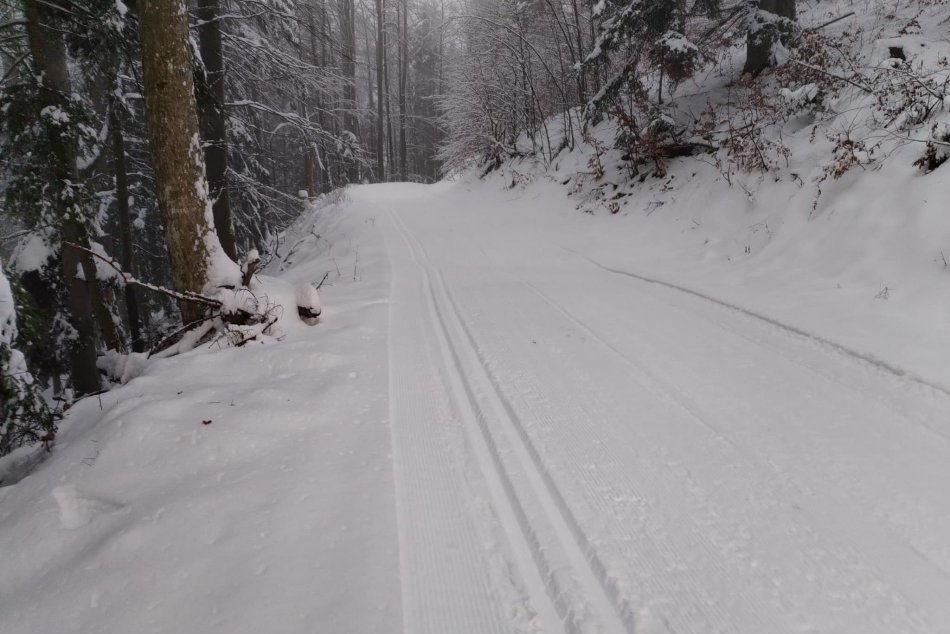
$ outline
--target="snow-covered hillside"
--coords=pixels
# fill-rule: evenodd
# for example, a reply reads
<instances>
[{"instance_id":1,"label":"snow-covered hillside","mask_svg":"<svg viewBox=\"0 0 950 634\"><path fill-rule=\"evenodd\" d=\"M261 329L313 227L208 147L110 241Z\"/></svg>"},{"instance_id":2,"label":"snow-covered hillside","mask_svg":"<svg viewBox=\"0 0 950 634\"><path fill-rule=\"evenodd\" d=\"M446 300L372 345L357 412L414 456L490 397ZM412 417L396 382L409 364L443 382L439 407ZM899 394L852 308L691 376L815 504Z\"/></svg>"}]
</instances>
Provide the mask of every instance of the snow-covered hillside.
<instances>
[{"instance_id":1,"label":"snow-covered hillside","mask_svg":"<svg viewBox=\"0 0 950 634\"><path fill-rule=\"evenodd\" d=\"M950 381L939 351L946 344L942 269L927 254L942 227L935 211L909 211L901 222L874 224L867 214L887 218L884 188L861 199L882 206L795 217L793 184L768 185L787 210L773 236L745 254L746 227L775 213L736 192L723 202L708 203L715 179L699 169L675 191L646 190L664 204L615 214L580 214L559 183L543 178L505 190L512 168L498 176L425 186L385 185L352 188L348 200L315 212L295 225L268 271L293 283L326 279L322 323L237 349L201 350L151 362L128 384L72 408L52 455L29 478L0 490L0 632L397 632L943 632L950 626L950 513L944 484L950 476ZM888 298L875 299L882 280L889 284ZM877 258L858 247L877 244Z\"/></svg>"},{"instance_id":2,"label":"snow-covered hillside","mask_svg":"<svg viewBox=\"0 0 950 634\"><path fill-rule=\"evenodd\" d=\"M797 3L804 38L822 38L796 54L821 49L826 74L795 74L792 62L751 82L740 74L745 50L738 46L702 75L680 84L662 108L681 135L678 141L712 145L692 156L637 163L616 139L622 132L613 118L582 131L577 121L573 146L557 151L564 143L563 117L549 120L549 142L534 154L525 137L518 148L526 156L510 159L486 177L498 187L544 199L542 206L561 207L560 198L568 196L577 211L595 216L570 231L604 259L598 263L690 288L845 345L854 352L932 382L950 385L950 367L942 354L950 340L950 263L950 224L947 220L948 174L945 133L950 122L945 87L950 84L950 46L946 34L950 8L942 2L918 3L817 1ZM743 169L750 150L743 143L753 144L759 169ZM755 139L737 138L736 128L757 129ZM939 165L920 165L929 150ZM805 80L824 77L829 83L820 87ZM534 186L537 181L550 181L562 187Z\"/></svg>"}]
</instances>

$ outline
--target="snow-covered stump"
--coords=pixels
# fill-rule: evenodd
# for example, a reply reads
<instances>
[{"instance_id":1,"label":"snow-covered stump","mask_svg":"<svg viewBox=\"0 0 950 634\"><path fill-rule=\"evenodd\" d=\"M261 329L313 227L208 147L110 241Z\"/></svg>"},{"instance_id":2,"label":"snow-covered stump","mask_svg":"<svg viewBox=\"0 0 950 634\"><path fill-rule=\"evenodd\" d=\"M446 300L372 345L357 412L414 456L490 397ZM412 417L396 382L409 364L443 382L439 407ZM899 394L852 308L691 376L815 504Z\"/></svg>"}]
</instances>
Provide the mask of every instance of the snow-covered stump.
<instances>
[{"instance_id":1,"label":"snow-covered stump","mask_svg":"<svg viewBox=\"0 0 950 634\"><path fill-rule=\"evenodd\" d=\"M298 286L296 290L296 301L298 316L306 323L310 325L315 325L322 312L322 307L317 289L311 284L304 283Z\"/></svg>"}]
</instances>

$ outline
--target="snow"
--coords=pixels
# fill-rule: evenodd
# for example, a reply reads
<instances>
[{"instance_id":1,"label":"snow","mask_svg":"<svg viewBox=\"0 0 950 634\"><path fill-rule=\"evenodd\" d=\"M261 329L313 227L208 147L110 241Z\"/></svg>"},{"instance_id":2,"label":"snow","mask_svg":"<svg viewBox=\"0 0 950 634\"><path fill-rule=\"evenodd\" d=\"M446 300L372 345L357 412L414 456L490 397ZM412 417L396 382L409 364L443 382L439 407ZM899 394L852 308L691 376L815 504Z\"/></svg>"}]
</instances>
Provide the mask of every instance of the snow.
<instances>
[{"instance_id":1,"label":"snow","mask_svg":"<svg viewBox=\"0 0 950 634\"><path fill-rule=\"evenodd\" d=\"M281 334L238 348L202 348L171 358L149 360L120 388L80 402L69 412L51 458L17 485L0 489L0 631L13 633L46 631L411 632L943 632L950 626L950 511L944 485L950 473L950 374L941 357L947 343L944 272L929 253L949 227L925 186L918 195L892 184L920 176L896 166L888 179L861 176L822 197L834 210L809 219L793 183L773 183L761 208L702 172L664 199L659 186L646 186L639 202L664 201L650 215L630 204L620 215L580 213L561 185L539 177L507 191L508 174L435 185L363 185L307 214L281 241L285 246L260 278L295 297L325 277L323 322L314 327L282 322ZM768 220L772 237L747 231L748 222ZM891 289L889 300L874 299L883 276ZM785 223L768 214L782 200Z\"/></svg>"},{"instance_id":2,"label":"snow","mask_svg":"<svg viewBox=\"0 0 950 634\"><path fill-rule=\"evenodd\" d=\"M18 243L11 258L12 269L22 273L42 270L52 256L52 251L43 235L37 232L31 232Z\"/></svg>"},{"instance_id":3,"label":"snow","mask_svg":"<svg viewBox=\"0 0 950 634\"><path fill-rule=\"evenodd\" d=\"M40 112L41 117L47 118L52 122L60 124L67 124L70 120L70 115L63 110L58 106L52 105L43 108Z\"/></svg>"},{"instance_id":4,"label":"snow","mask_svg":"<svg viewBox=\"0 0 950 634\"><path fill-rule=\"evenodd\" d=\"M13 347L18 334L16 319L16 305L12 289L0 261L0 349L10 355L0 366L0 371L7 372L18 377L22 383L29 385L34 381L29 373L24 356L21 351Z\"/></svg>"},{"instance_id":5,"label":"snow","mask_svg":"<svg viewBox=\"0 0 950 634\"><path fill-rule=\"evenodd\" d=\"M175 358L150 360L141 375L103 395L82 400L68 412L52 456L25 480L0 490L0 543L5 555L0 572L0 630L7 634L26 632L190 632L217 628L232 632L283 631L384 632L400 621L398 557L386 411L386 338L388 271L380 242L371 232L361 236L359 262L365 281L353 284L344 277L325 287L332 301L319 328L288 321L281 341L273 337L238 348L201 348ZM295 285L318 280L332 265L327 256L315 259L312 251L280 280L293 302ZM324 234L342 242L331 257L352 259L346 227Z\"/></svg>"},{"instance_id":6,"label":"snow","mask_svg":"<svg viewBox=\"0 0 950 634\"><path fill-rule=\"evenodd\" d=\"M0 262L0 347L7 348L12 346L17 336L16 315L16 307L12 289L6 276L3 270L2 262ZM11 365L15 360L11 358ZM17 369L19 369L19 364L16 365ZM19 354L14 350L14 354Z\"/></svg>"},{"instance_id":7,"label":"snow","mask_svg":"<svg viewBox=\"0 0 950 634\"><path fill-rule=\"evenodd\" d=\"M51 456L23 481L0 489L0 632L300 632L486 634L506 632L935 634L950 631L950 363L949 233L944 166L926 175L912 165L924 147L893 139L894 130L929 135L902 116L884 127L874 120L880 105L858 91L839 97L818 124L809 110L821 91L806 83L780 92L794 116L774 131L789 148L787 162L763 174L723 168L706 156L673 161L662 176L631 180L609 122L589 131L593 140L547 158L511 160L482 181L468 175L432 186L401 184L361 186L308 202L308 211L280 240L281 248L246 290L216 290L229 307L283 305L271 331L239 348L189 343L156 357L108 355L101 364L122 385L76 404L68 413ZM826 30L868 28L868 69L889 58L888 43L914 50L909 63L934 63L950 49L935 36L898 35L884 5ZM887 151L854 148L861 160L838 179L829 177L836 138L865 134ZM678 85L675 98L696 106L723 76ZM227 260L212 281L234 280L237 265ZM323 310L309 326L289 306ZM822 6L801 18L823 23Z\"/></svg>"},{"instance_id":8,"label":"snow","mask_svg":"<svg viewBox=\"0 0 950 634\"><path fill-rule=\"evenodd\" d=\"M199 198L204 204L204 216L205 224L208 229L201 238L204 243L202 250L207 253L207 263L208 277L204 291L209 294L215 294L219 288L238 286L242 277L240 266L228 257L223 248L214 229L213 205L209 193L209 185L204 173L205 167L200 137L197 132L193 135L189 148L189 158L200 167L201 177L195 182L194 186ZM180 9L184 14L184 2Z\"/></svg>"},{"instance_id":9,"label":"snow","mask_svg":"<svg viewBox=\"0 0 950 634\"><path fill-rule=\"evenodd\" d=\"M299 309L303 309L315 316L319 316L322 309L319 295L314 286L308 283L305 283L297 286L296 291L296 305Z\"/></svg>"},{"instance_id":10,"label":"snow","mask_svg":"<svg viewBox=\"0 0 950 634\"><path fill-rule=\"evenodd\" d=\"M682 34L675 31L668 31L658 39L657 44L667 51L685 56L698 54L699 50L697 46L691 42Z\"/></svg>"},{"instance_id":11,"label":"snow","mask_svg":"<svg viewBox=\"0 0 950 634\"><path fill-rule=\"evenodd\" d=\"M97 359L97 365L107 376L116 381L123 384L142 374L148 363L148 356L143 353L134 353L125 354L112 350L108 350Z\"/></svg>"}]
</instances>

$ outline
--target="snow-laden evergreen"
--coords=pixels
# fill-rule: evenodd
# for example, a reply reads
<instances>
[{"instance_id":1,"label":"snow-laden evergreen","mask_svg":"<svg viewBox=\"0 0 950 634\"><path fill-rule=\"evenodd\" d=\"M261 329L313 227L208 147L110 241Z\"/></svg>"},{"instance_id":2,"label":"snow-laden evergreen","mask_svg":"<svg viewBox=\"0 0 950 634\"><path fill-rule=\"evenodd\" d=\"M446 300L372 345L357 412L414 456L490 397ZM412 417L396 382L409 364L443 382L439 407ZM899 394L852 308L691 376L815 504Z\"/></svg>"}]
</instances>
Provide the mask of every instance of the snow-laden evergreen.
<instances>
[{"instance_id":1,"label":"snow-laden evergreen","mask_svg":"<svg viewBox=\"0 0 950 634\"><path fill-rule=\"evenodd\" d=\"M18 334L16 316L16 298L0 263L0 458L20 447L43 441L52 442L55 432L55 420L53 414L44 399L30 372L23 353L16 346Z\"/></svg>"}]
</instances>

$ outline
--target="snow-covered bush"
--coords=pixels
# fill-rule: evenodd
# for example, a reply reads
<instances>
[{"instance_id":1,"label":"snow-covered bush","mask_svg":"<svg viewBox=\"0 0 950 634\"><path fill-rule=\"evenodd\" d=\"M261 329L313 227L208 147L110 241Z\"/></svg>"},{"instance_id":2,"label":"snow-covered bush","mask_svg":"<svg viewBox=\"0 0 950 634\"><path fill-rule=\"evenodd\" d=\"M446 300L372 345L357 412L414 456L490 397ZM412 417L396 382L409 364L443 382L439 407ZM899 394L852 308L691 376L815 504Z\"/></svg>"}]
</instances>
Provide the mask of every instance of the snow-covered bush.
<instances>
[{"instance_id":1,"label":"snow-covered bush","mask_svg":"<svg viewBox=\"0 0 950 634\"><path fill-rule=\"evenodd\" d=\"M939 126L935 124L931 130L931 139L926 143L924 154L913 163L925 173L930 173L945 163L950 156L950 125L946 124Z\"/></svg>"},{"instance_id":2,"label":"snow-covered bush","mask_svg":"<svg viewBox=\"0 0 950 634\"><path fill-rule=\"evenodd\" d=\"M41 441L51 442L55 434L55 416L44 400L28 368L24 355L14 347L17 338L16 305L11 286L0 264L0 457L19 447Z\"/></svg>"}]
</instances>

